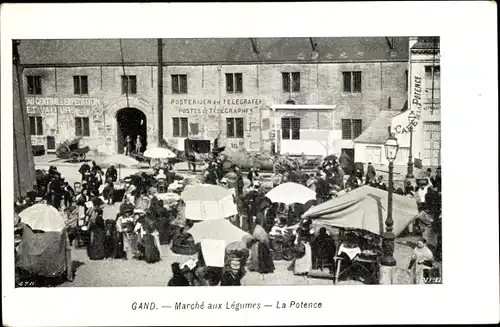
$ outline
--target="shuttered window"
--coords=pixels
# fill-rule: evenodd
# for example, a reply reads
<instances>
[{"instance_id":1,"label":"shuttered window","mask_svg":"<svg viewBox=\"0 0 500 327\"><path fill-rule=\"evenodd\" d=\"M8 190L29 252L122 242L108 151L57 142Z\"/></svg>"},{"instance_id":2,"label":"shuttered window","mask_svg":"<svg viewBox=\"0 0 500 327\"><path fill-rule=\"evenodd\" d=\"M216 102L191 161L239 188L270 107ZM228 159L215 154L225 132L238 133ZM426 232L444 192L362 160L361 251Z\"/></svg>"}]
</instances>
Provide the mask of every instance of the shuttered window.
<instances>
[{"instance_id":1,"label":"shuttered window","mask_svg":"<svg viewBox=\"0 0 500 327\"><path fill-rule=\"evenodd\" d=\"M243 91L243 82L242 73L226 73L226 92L229 93L242 93Z\"/></svg>"},{"instance_id":2,"label":"shuttered window","mask_svg":"<svg viewBox=\"0 0 500 327\"><path fill-rule=\"evenodd\" d=\"M226 118L226 134L227 138L243 138L244 136L244 127L243 118Z\"/></svg>"},{"instance_id":3,"label":"shuttered window","mask_svg":"<svg viewBox=\"0 0 500 327\"><path fill-rule=\"evenodd\" d=\"M41 77L42 76L28 76L26 77L27 81L27 91L29 95L40 95L42 94Z\"/></svg>"},{"instance_id":4,"label":"shuttered window","mask_svg":"<svg viewBox=\"0 0 500 327\"><path fill-rule=\"evenodd\" d=\"M187 94L187 75L175 74L177 75L171 75L172 93L173 94Z\"/></svg>"},{"instance_id":5,"label":"shuttered window","mask_svg":"<svg viewBox=\"0 0 500 327\"><path fill-rule=\"evenodd\" d=\"M137 80L136 76L132 75L121 76L122 82L122 94L137 94Z\"/></svg>"},{"instance_id":6,"label":"shuttered window","mask_svg":"<svg viewBox=\"0 0 500 327\"><path fill-rule=\"evenodd\" d=\"M174 117L172 118L173 126L172 130L173 132L173 137L188 137L189 131L188 118L184 117Z\"/></svg>"},{"instance_id":7,"label":"shuttered window","mask_svg":"<svg viewBox=\"0 0 500 327\"><path fill-rule=\"evenodd\" d=\"M282 74L283 92L300 92L300 72L283 72Z\"/></svg>"},{"instance_id":8,"label":"shuttered window","mask_svg":"<svg viewBox=\"0 0 500 327\"><path fill-rule=\"evenodd\" d=\"M351 71L349 72L342 72L343 80L343 92L346 93L360 93L362 90L362 75L360 71Z\"/></svg>"},{"instance_id":9,"label":"shuttered window","mask_svg":"<svg viewBox=\"0 0 500 327\"><path fill-rule=\"evenodd\" d=\"M300 118L295 118L285 117L287 118L282 118L281 124L282 134L282 139L289 139L296 140L300 139Z\"/></svg>"},{"instance_id":10,"label":"shuttered window","mask_svg":"<svg viewBox=\"0 0 500 327\"><path fill-rule=\"evenodd\" d=\"M344 72L342 73L343 77L343 92L350 93L351 91L351 73L349 72Z\"/></svg>"},{"instance_id":11,"label":"shuttered window","mask_svg":"<svg viewBox=\"0 0 500 327\"><path fill-rule=\"evenodd\" d=\"M78 136L90 136L89 119L88 117L75 117L75 135Z\"/></svg>"},{"instance_id":12,"label":"shuttered window","mask_svg":"<svg viewBox=\"0 0 500 327\"><path fill-rule=\"evenodd\" d=\"M88 95L88 77L86 76L73 76L74 90L74 94L77 95Z\"/></svg>"},{"instance_id":13,"label":"shuttered window","mask_svg":"<svg viewBox=\"0 0 500 327\"><path fill-rule=\"evenodd\" d=\"M43 135L43 128L42 117L38 116L31 116L30 118L29 116L30 128L30 134L33 135Z\"/></svg>"},{"instance_id":14,"label":"shuttered window","mask_svg":"<svg viewBox=\"0 0 500 327\"><path fill-rule=\"evenodd\" d=\"M342 139L350 140L353 139L357 138L362 132L362 120L360 119L342 119L341 123L342 125Z\"/></svg>"}]
</instances>

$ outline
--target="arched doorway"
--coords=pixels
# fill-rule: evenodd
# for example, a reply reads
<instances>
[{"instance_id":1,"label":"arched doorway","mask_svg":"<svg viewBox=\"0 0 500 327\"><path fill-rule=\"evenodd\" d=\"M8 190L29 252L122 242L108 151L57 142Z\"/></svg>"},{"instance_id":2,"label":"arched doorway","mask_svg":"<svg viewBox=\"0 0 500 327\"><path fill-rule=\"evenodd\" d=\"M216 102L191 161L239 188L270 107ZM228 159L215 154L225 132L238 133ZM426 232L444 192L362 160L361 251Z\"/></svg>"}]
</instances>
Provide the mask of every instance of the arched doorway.
<instances>
[{"instance_id":1,"label":"arched doorway","mask_svg":"<svg viewBox=\"0 0 500 327\"><path fill-rule=\"evenodd\" d=\"M140 135L142 144L141 152L145 152L147 145L147 122L146 115L142 111L135 108L124 108L117 111L116 115L117 125L117 152L120 154L125 153L124 149L125 145L125 139L129 134L132 139L132 143L133 151L135 150L135 143L138 135Z\"/></svg>"}]
</instances>

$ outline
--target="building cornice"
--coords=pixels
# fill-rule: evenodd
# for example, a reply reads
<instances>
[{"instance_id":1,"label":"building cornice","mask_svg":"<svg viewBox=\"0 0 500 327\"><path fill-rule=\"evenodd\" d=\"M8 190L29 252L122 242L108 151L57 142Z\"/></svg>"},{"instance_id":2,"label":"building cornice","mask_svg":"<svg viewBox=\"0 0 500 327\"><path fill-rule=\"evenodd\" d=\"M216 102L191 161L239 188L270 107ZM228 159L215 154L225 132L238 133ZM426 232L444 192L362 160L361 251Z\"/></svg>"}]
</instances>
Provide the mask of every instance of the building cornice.
<instances>
[{"instance_id":1,"label":"building cornice","mask_svg":"<svg viewBox=\"0 0 500 327\"><path fill-rule=\"evenodd\" d=\"M315 61L269 61L261 62L257 61L213 62L191 63L173 62L164 62L163 67L174 66L224 66L247 65L306 65L329 64L352 64L375 63L407 63L409 59L388 59L386 60L331 60L325 61L321 60ZM121 63L111 62L113 63L66 63L62 64L58 63L31 64L21 64L23 68L65 68L88 67L122 67ZM157 66L157 62L129 62L125 64L126 67Z\"/></svg>"}]
</instances>

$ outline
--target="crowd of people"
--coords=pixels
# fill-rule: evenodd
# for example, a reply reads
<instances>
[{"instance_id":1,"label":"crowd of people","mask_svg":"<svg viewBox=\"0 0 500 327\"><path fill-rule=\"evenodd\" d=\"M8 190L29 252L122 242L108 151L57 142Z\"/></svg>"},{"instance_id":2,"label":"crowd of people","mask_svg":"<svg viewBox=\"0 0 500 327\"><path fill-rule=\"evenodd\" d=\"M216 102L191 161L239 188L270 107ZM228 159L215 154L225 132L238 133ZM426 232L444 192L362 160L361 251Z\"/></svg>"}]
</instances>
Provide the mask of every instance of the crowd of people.
<instances>
[{"instance_id":1,"label":"crowd of people","mask_svg":"<svg viewBox=\"0 0 500 327\"><path fill-rule=\"evenodd\" d=\"M328 267L332 270L339 240L335 239L324 227L313 233L310 219L303 219L301 215L311 207L365 185L387 191L388 187L370 162L365 175L360 167L347 177L339 162L335 157L327 159L312 175L300 170L289 169L273 176L271 183L264 183L258 169L251 168L245 177L241 168L235 164L226 171L221 160L217 157L210 159L200 182L234 189L234 199L239 213L229 219L233 224L252 235L245 240L242 249L228 253L225 268L208 267L204 265L200 247L189 233L189 229L194 223L184 216L185 205L179 195L190 180L177 174L171 164L163 163L147 172L136 173L119 182L116 168L112 164L104 171L95 162L82 164L78 171L82 180L71 187L55 166L51 166L46 174L41 174L34 189L27 196L16 203L16 212L42 199L68 215L70 241L86 243L88 256L90 260L115 259L134 259L154 263L160 261L162 256L162 245L169 245L172 252L183 255L199 255L198 259L172 265L173 276L168 285L240 285L246 269L263 274L274 273L274 260L293 260L293 272L297 275L307 275L312 269ZM434 175L428 169L426 178L416 178L416 186L407 180L404 189L398 188L394 193L416 198L420 214L414 231L424 237L415 249L411 268L427 264L441 255L441 170L439 166ZM296 182L316 192L316 199L304 204L285 205L271 202L265 195L272 188L287 182ZM118 214L114 217L104 217L103 206L121 202ZM166 193L176 195L164 201L160 195ZM432 251L426 251L431 244Z\"/></svg>"}]
</instances>

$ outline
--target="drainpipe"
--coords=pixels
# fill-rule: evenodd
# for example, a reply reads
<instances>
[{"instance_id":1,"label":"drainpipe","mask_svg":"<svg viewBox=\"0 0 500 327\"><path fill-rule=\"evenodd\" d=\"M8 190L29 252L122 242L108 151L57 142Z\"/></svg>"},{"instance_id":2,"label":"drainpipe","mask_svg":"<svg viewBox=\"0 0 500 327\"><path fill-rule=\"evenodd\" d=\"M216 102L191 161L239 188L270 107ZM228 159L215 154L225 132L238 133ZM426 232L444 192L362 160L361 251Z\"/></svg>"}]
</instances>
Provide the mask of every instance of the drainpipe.
<instances>
[{"instance_id":1,"label":"drainpipe","mask_svg":"<svg viewBox=\"0 0 500 327\"><path fill-rule=\"evenodd\" d=\"M158 65L157 70L158 68L157 95L157 101L158 101L157 105L158 115L157 113L158 119L158 145L159 147L163 139L163 50L163 46L162 39L160 38L157 40L158 44Z\"/></svg>"},{"instance_id":2,"label":"drainpipe","mask_svg":"<svg viewBox=\"0 0 500 327\"><path fill-rule=\"evenodd\" d=\"M275 154L277 154L278 148L278 140L277 127L277 123L276 108L274 107L272 107L274 119L274 123L275 139L274 150Z\"/></svg>"}]
</instances>

